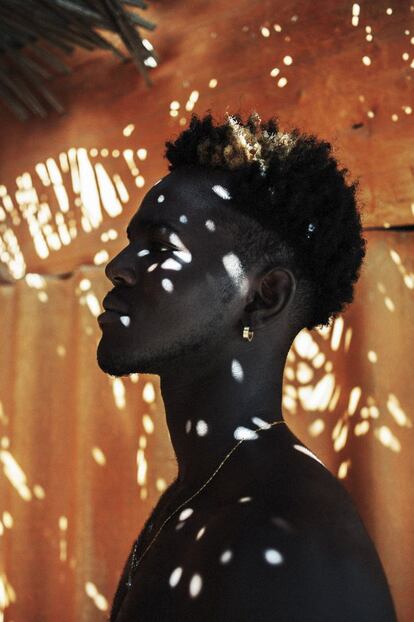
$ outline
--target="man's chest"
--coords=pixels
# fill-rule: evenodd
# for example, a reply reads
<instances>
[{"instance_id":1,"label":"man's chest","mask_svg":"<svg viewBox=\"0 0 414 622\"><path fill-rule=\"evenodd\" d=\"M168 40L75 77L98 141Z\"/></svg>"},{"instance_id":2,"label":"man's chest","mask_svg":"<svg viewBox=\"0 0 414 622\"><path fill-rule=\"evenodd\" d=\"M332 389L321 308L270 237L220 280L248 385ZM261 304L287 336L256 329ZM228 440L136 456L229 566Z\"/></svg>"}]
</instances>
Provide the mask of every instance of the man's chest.
<instances>
[{"instance_id":1,"label":"man's chest","mask_svg":"<svg viewBox=\"0 0 414 622\"><path fill-rule=\"evenodd\" d=\"M183 597L191 600L197 588L192 569L194 565L193 561L208 543L206 539L211 514L206 510L190 503L181 509L163 525L165 518L165 513L148 521L146 529L140 535L140 542L136 552L131 580L132 586L126 593L115 622L145 621L160 620L171 622L178 619L178 613Z\"/></svg>"}]
</instances>

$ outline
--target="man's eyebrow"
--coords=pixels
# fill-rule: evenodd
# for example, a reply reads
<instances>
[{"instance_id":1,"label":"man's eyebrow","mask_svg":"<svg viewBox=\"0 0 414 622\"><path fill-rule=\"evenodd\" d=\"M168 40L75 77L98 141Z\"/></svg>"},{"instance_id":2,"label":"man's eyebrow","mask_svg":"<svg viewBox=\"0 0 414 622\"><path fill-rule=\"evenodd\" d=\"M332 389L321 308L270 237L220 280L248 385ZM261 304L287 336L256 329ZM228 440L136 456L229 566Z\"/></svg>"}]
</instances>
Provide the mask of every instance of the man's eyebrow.
<instances>
[{"instance_id":1,"label":"man's eyebrow","mask_svg":"<svg viewBox=\"0 0 414 622\"><path fill-rule=\"evenodd\" d=\"M176 233L179 233L179 230L175 226L170 223L166 221L160 220L158 221L145 219L144 217L139 220L135 221L135 223L129 223L126 230L127 237L129 238L132 232L134 225L141 226L150 230L155 229L161 229L164 227L173 231Z\"/></svg>"}]
</instances>

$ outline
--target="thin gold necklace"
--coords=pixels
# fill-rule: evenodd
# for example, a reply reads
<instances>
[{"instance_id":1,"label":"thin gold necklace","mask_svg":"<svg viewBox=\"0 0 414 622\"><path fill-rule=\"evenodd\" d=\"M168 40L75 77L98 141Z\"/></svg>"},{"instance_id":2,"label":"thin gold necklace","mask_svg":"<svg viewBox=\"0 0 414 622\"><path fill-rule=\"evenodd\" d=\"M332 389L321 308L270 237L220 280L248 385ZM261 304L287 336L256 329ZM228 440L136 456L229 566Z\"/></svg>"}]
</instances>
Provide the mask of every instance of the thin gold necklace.
<instances>
[{"instance_id":1,"label":"thin gold necklace","mask_svg":"<svg viewBox=\"0 0 414 622\"><path fill-rule=\"evenodd\" d=\"M141 560L157 538L160 532L168 521L179 509L185 505L201 492L219 471L226 461L235 450L247 438L245 438L238 441L238 442L225 457L213 473L201 487L197 491L181 504L166 518L157 532L138 560L136 560L136 554L139 537L135 542L128 576L128 580L126 583L128 590L132 587L132 579ZM253 432L256 432L259 430L268 429L274 425L286 423L283 421L275 421L267 426L259 427Z\"/></svg>"}]
</instances>

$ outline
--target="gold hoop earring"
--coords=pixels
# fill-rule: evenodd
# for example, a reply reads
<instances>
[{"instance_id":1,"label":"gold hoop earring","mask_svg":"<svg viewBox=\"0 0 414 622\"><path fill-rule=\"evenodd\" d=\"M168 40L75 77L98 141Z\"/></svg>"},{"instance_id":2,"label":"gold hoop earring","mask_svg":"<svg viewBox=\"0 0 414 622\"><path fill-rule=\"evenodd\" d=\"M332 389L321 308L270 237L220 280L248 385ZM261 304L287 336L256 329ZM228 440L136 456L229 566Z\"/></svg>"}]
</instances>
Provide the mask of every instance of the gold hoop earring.
<instances>
[{"instance_id":1,"label":"gold hoop earring","mask_svg":"<svg viewBox=\"0 0 414 622\"><path fill-rule=\"evenodd\" d=\"M243 329L243 338L249 340L247 341L252 341L254 333L254 331L251 331L249 326L245 326Z\"/></svg>"}]
</instances>

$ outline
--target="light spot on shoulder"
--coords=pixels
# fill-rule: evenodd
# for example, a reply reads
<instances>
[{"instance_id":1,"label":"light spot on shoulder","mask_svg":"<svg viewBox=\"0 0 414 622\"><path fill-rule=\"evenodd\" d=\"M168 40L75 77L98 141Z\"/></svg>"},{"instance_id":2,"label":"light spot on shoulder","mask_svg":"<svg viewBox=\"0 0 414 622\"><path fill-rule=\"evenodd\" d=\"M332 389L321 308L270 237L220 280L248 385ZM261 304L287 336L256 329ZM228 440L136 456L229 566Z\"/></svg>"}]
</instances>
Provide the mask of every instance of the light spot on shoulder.
<instances>
[{"instance_id":1,"label":"light spot on shoulder","mask_svg":"<svg viewBox=\"0 0 414 622\"><path fill-rule=\"evenodd\" d=\"M164 201L165 197L165 196L161 194L162 195L159 195L157 199L158 203L160 203Z\"/></svg>"},{"instance_id":2,"label":"light spot on shoulder","mask_svg":"<svg viewBox=\"0 0 414 622\"><path fill-rule=\"evenodd\" d=\"M188 221L187 217L185 215L181 215L179 218L180 222L185 223L189 222Z\"/></svg>"},{"instance_id":3,"label":"light spot on shoulder","mask_svg":"<svg viewBox=\"0 0 414 622\"><path fill-rule=\"evenodd\" d=\"M188 434L190 432L192 423L191 420L187 420L185 427L186 433Z\"/></svg>"},{"instance_id":4,"label":"light spot on shoulder","mask_svg":"<svg viewBox=\"0 0 414 622\"><path fill-rule=\"evenodd\" d=\"M198 532L196 536L196 540L198 540L202 537L204 533L206 528L205 527L204 525Z\"/></svg>"},{"instance_id":5,"label":"light spot on shoulder","mask_svg":"<svg viewBox=\"0 0 414 622\"><path fill-rule=\"evenodd\" d=\"M177 567L171 574L169 579L169 583L171 587L175 587L178 583L182 575L182 569L181 567Z\"/></svg>"},{"instance_id":6,"label":"light spot on shoulder","mask_svg":"<svg viewBox=\"0 0 414 622\"><path fill-rule=\"evenodd\" d=\"M224 199L228 200L232 198L229 191L224 187L221 185L217 184L213 186L212 185L212 190L220 197Z\"/></svg>"},{"instance_id":7,"label":"light spot on shoulder","mask_svg":"<svg viewBox=\"0 0 414 622\"><path fill-rule=\"evenodd\" d=\"M194 510L191 508L185 508L179 515L179 520L185 520L190 516L192 515Z\"/></svg>"},{"instance_id":8,"label":"light spot on shoulder","mask_svg":"<svg viewBox=\"0 0 414 622\"><path fill-rule=\"evenodd\" d=\"M316 460L326 468L326 467L320 459L307 448L301 445L295 444L294 447L295 449Z\"/></svg>"},{"instance_id":9,"label":"light spot on shoulder","mask_svg":"<svg viewBox=\"0 0 414 622\"><path fill-rule=\"evenodd\" d=\"M280 552L275 549L267 549L264 554L265 558L267 562L274 565L281 564L283 561L283 557Z\"/></svg>"},{"instance_id":10,"label":"light spot on shoulder","mask_svg":"<svg viewBox=\"0 0 414 622\"><path fill-rule=\"evenodd\" d=\"M233 555L231 550L227 550L223 552L220 557L220 561L222 564L226 564L227 563L231 560L232 556Z\"/></svg>"},{"instance_id":11,"label":"light spot on shoulder","mask_svg":"<svg viewBox=\"0 0 414 622\"><path fill-rule=\"evenodd\" d=\"M238 500L240 503L244 503L252 500L252 497L248 496L244 496L246 497L243 497Z\"/></svg>"},{"instance_id":12,"label":"light spot on shoulder","mask_svg":"<svg viewBox=\"0 0 414 622\"><path fill-rule=\"evenodd\" d=\"M210 220L207 220L205 223L206 228L211 231L215 231L215 225L214 221Z\"/></svg>"},{"instance_id":13,"label":"light spot on shoulder","mask_svg":"<svg viewBox=\"0 0 414 622\"><path fill-rule=\"evenodd\" d=\"M203 420L199 420L196 425L196 429L197 433L199 436L203 436L207 434L208 430L208 424Z\"/></svg>"},{"instance_id":14,"label":"light spot on shoulder","mask_svg":"<svg viewBox=\"0 0 414 622\"><path fill-rule=\"evenodd\" d=\"M258 434L253 430L247 428L243 426L238 426L234 432L234 438L237 440L251 440L256 439L258 438Z\"/></svg>"},{"instance_id":15,"label":"light spot on shoulder","mask_svg":"<svg viewBox=\"0 0 414 622\"><path fill-rule=\"evenodd\" d=\"M254 424L262 428L267 429L271 427L271 424L258 417L252 417L252 420Z\"/></svg>"},{"instance_id":16,"label":"light spot on shoulder","mask_svg":"<svg viewBox=\"0 0 414 622\"><path fill-rule=\"evenodd\" d=\"M174 289L172 281L169 279L162 279L161 284L162 282L162 286L167 292L171 292Z\"/></svg>"},{"instance_id":17,"label":"light spot on shoulder","mask_svg":"<svg viewBox=\"0 0 414 622\"><path fill-rule=\"evenodd\" d=\"M191 597L196 597L200 592L202 588L202 579L200 575L198 574L194 574L190 582L189 587L189 592Z\"/></svg>"},{"instance_id":18,"label":"light spot on shoulder","mask_svg":"<svg viewBox=\"0 0 414 622\"><path fill-rule=\"evenodd\" d=\"M233 359L231 365L231 371L233 378L239 382L243 382L244 374L243 369L240 363L237 359Z\"/></svg>"}]
</instances>

